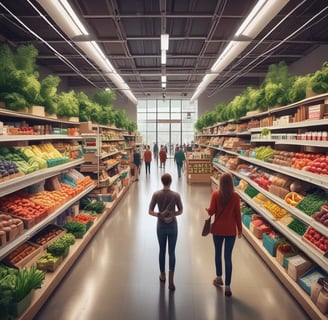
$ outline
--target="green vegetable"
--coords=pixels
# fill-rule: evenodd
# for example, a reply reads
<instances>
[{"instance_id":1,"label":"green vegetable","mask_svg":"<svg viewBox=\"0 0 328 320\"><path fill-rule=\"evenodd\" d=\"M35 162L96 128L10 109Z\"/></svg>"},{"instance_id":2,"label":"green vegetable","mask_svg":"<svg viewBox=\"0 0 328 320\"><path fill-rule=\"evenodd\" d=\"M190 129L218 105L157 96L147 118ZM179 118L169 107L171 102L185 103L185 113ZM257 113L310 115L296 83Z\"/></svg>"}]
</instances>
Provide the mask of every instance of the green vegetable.
<instances>
[{"instance_id":1,"label":"green vegetable","mask_svg":"<svg viewBox=\"0 0 328 320\"><path fill-rule=\"evenodd\" d=\"M43 282L45 277L45 273L41 271L36 269L34 265L29 269L30 270L24 269L19 270L17 274L13 297L13 301L15 302L19 302L20 301L28 295L31 291L31 290L41 288L41 286Z\"/></svg>"},{"instance_id":2,"label":"green vegetable","mask_svg":"<svg viewBox=\"0 0 328 320\"><path fill-rule=\"evenodd\" d=\"M56 240L48 246L47 251L49 253L50 253L55 256L59 257L60 256L64 256L67 252L68 247L69 249L69 245L66 239L62 240L62 237Z\"/></svg>"}]
</instances>

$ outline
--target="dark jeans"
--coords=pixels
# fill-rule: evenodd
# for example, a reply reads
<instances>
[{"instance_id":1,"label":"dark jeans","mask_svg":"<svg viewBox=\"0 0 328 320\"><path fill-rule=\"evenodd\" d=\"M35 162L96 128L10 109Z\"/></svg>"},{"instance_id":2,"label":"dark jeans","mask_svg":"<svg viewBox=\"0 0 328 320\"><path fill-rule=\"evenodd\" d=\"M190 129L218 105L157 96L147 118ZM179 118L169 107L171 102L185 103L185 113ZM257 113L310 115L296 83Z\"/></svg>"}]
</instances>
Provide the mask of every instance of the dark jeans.
<instances>
[{"instance_id":1,"label":"dark jeans","mask_svg":"<svg viewBox=\"0 0 328 320\"><path fill-rule=\"evenodd\" d=\"M216 275L218 276L222 276L222 251L223 241L224 243L224 253L225 273L225 285L230 285L231 281L232 269L232 252L234 245L236 237L237 236L221 236L213 235L213 239L215 248L215 255Z\"/></svg>"},{"instance_id":2,"label":"dark jeans","mask_svg":"<svg viewBox=\"0 0 328 320\"><path fill-rule=\"evenodd\" d=\"M181 177L181 173L183 165L183 163L177 162L177 165L178 177Z\"/></svg>"},{"instance_id":3,"label":"dark jeans","mask_svg":"<svg viewBox=\"0 0 328 320\"><path fill-rule=\"evenodd\" d=\"M157 234L159 246L159 262L160 272L165 272L165 266L166 246L168 242L169 267L169 271L174 271L175 269L175 264L176 260L175 253L175 249L177 240L178 230L177 224L174 225L157 227Z\"/></svg>"},{"instance_id":4,"label":"dark jeans","mask_svg":"<svg viewBox=\"0 0 328 320\"><path fill-rule=\"evenodd\" d=\"M147 175L147 171L150 175L150 162L145 162L145 167L146 173Z\"/></svg>"}]
</instances>

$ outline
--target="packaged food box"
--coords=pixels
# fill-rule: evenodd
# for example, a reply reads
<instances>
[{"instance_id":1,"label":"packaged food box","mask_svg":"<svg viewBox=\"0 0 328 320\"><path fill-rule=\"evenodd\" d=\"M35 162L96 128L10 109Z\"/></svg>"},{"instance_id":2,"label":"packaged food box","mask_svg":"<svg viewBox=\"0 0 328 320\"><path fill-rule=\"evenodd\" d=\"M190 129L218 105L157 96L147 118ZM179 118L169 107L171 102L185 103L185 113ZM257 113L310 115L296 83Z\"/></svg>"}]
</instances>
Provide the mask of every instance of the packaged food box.
<instances>
[{"instance_id":1,"label":"packaged food box","mask_svg":"<svg viewBox=\"0 0 328 320\"><path fill-rule=\"evenodd\" d=\"M301 276L299 277L298 281L297 281L302 288L310 295L311 295L311 289L312 283L317 282L319 278L323 278L325 276L323 272L319 269L317 268L313 268Z\"/></svg>"},{"instance_id":2,"label":"packaged food box","mask_svg":"<svg viewBox=\"0 0 328 320\"><path fill-rule=\"evenodd\" d=\"M303 256L298 254L294 256L289 258L288 259L288 266L287 270L288 274L293 280L297 281L299 277L307 272L312 266L312 262Z\"/></svg>"}]
</instances>

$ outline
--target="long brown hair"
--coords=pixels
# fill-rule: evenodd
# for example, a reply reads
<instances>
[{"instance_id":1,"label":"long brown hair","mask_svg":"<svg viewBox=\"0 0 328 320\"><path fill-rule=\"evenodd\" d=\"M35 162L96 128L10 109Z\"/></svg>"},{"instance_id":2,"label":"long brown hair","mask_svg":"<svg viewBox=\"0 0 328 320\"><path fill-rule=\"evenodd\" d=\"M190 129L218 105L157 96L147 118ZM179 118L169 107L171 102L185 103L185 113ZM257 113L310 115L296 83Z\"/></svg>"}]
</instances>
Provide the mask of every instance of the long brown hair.
<instances>
[{"instance_id":1,"label":"long brown hair","mask_svg":"<svg viewBox=\"0 0 328 320\"><path fill-rule=\"evenodd\" d=\"M232 175L231 174L227 172L228 173L223 173L220 178L219 184L220 190L220 196L221 202L223 206L226 206L232 197L234 189L233 180Z\"/></svg>"}]
</instances>

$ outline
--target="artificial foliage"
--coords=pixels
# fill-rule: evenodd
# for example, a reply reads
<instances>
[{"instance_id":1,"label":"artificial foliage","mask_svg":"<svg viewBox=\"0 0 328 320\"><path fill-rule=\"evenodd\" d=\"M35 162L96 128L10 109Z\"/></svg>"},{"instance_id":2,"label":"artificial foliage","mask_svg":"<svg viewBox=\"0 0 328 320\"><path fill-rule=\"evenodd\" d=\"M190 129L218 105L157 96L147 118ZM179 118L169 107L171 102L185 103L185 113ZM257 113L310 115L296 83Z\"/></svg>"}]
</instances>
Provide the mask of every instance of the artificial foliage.
<instances>
[{"instance_id":1,"label":"artificial foliage","mask_svg":"<svg viewBox=\"0 0 328 320\"><path fill-rule=\"evenodd\" d=\"M227 121L236 120L245 115L250 111L256 110L265 111L272 107L285 105L299 101L305 98L309 89L318 94L328 92L328 61L324 63L321 69L312 74L308 74L303 76L290 76L286 63L283 61L277 64L270 65L266 76L263 82L258 88L248 87L239 95L235 97L228 103L222 103L218 102L214 107L214 111L208 111L200 117L195 124L195 129L199 131L214 124Z\"/></svg>"}]
</instances>

